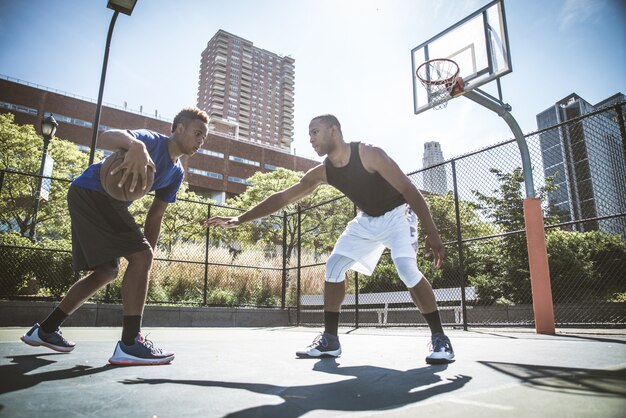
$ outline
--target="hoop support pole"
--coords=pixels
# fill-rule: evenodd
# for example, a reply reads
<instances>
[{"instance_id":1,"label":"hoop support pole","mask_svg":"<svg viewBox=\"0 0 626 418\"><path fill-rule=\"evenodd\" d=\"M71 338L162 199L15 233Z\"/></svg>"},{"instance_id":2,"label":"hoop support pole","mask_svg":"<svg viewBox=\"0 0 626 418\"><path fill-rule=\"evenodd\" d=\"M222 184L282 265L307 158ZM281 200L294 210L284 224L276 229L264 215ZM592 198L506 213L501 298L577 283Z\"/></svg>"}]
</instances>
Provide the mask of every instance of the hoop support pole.
<instances>
[{"instance_id":1,"label":"hoop support pole","mask_svg":"<svg viewBox=\"0 0 626 418\"><path fill-rule=\"evenodd\" d=\"M541 205L540 199L534 198L528 198L523 201L524 209L524 217L525 223L531 281L531 285L536 333L541 334L555 334L555 322L549 267L547 255L547 251Z\"/></svg>"},{"instance_id":2,"label":"hoop support pole","mask_svg":"<svg viewBox=\"0 0 626 418\"><path fill-rule=\"evenodd\" d=\"M555 323L545 233L541 205L541 201L535 197L530 156L525 138L516 120L509 112L510 106L501 104L489 95L483 94L479 91L469 90L463 96L493 111L505 120L513 133L520 149L526 194L526 198L523 202L531 284L536 332L540 334L555 334Z\"/></svg>"},{"instance_id":3,"label":"hoop support pole","mask_svg":"<svg viewBox=\"0 0 626 418\"><path fill-rule=\"evenodd\" d=\"M496 102L489 97L482 95L475 91L471 90L463 94L463 96L491 110L504 119L512 131L519 147L521 156L526 195L527 198L535 198L534 184L532 174L532 168L529 151L523 134L516 120L509 112L506 107Z\"/></svg>"}]
</instances>

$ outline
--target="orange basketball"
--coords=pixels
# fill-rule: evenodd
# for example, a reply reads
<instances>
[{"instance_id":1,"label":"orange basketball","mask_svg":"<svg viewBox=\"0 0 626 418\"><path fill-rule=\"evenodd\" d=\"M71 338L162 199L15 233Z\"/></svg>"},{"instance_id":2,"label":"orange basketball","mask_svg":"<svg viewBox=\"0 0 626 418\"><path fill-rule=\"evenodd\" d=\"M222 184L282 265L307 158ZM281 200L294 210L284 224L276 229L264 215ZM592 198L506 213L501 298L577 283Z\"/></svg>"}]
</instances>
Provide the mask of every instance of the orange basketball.
<instances>
[{"instance_id":1,"label":"orange basketball","mask_svg":"<svg viewBox=\"0 0 626 418\"><path fill-rule=\"evenodd\" d=\"M146 195L150 190L154 182L154 172L150 166L148 166L147 175L147 182L146 189L142 189L142 184L139 178L133 192L130 192L130 188L132 177L128 176L122 187L117 187L122 177L124 170L120 170L114 175L110 174L112 170L120 165L124 160L126 154L126 150L118 150L105 159L100 170L100 180L103 187L109 196L117 200L124 201L134 201Z\"/></svg>"}]
</instances>

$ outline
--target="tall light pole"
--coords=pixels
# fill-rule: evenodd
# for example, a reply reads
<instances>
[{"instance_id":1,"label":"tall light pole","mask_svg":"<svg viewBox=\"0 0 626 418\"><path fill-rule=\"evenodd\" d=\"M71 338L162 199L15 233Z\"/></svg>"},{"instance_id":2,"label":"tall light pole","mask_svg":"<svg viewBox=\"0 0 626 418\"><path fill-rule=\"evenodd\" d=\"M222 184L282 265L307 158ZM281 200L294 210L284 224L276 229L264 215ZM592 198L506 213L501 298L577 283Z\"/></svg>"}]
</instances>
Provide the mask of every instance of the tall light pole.
<instances>
[{"instance_id":1,"label":"tall light pole","mask_svg":"<svg viewBox=\"0 0 626 418\"><path fill-rule=\"evenodd\" d=\"M29 238L34 241L35 235L38 211L41 198L41 192L43 181L44 169L48 153L48 148L51 140L55 135L58 124L52 115L50 115L41 121L41 130L43 137L43 153L40 168L38 182L38 186L35 193L32 222L31 223L29 233Z\"/></svg>"},{"instance_id":2,"label":"tall light pole","mask_svg":"<svg viewBox=\"0 0 626 418\"><path fill-rule=\"evenodd\" d=\"M94 123L93 126L92 140L89 159L89 165L93 164L96 147L97 137L99 129L100 118L105 81L110 47L111 40L113 31L117 17L120 12L130 16L136 4L137 0L109 0L107 6L114 11L110 24L107 37L100 83L99 92Z\"/></svg>"}]
</instances>

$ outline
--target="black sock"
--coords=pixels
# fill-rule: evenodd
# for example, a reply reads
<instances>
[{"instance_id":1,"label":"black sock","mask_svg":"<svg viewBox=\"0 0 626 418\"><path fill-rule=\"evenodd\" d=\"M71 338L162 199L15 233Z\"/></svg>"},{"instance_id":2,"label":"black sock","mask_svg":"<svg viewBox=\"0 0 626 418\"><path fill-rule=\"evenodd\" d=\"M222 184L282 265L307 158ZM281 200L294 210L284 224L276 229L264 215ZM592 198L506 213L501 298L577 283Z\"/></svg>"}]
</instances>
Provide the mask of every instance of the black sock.
<instances>
[{"instance_id":1,"label":"black sock","mask_svg":"<svg viewBox=\"0 0 626 418\"><path fill-rule=\"evenodd\" d=\"M443 335L443 329L441 323L439 312L438 310L434 310L436 311L426 314L422 314L426 321L427 322L432 334L438 333L442 333Z\"/></svg>"},{"instance_id":2,"label":"black sock","mask_svg":"<svg viewBox=\"0 0 626 418\"><path fill-rule=\"evenodd\" d=\"M68 316L69 315L64 312L59 308L57 306L41 324L40 327L44 332L48 333L56 331Z\"/></svg>"},{"instance_id":3,"label":"black sock","mask_svg":"<svg viewBox=\"0 0 626 418\"><path fill-rule=\"evenodd\" d=\"M324 311L324 316L325 332L336 336L338 335L339 315L341 314L338 312L334 312Z\"/></svg>"},{"instance_id":4,"label":"black sock","mask_svg":"<svg viewBox=\"0 0 626 418\"><path fill-rule=\"evenodd\" d=\"M135 316L123 316L123 322L122 341L126 346L134 344L135 339L140 331L141 325L142 315L137 315Z\"/></svg>"}]
</instances>

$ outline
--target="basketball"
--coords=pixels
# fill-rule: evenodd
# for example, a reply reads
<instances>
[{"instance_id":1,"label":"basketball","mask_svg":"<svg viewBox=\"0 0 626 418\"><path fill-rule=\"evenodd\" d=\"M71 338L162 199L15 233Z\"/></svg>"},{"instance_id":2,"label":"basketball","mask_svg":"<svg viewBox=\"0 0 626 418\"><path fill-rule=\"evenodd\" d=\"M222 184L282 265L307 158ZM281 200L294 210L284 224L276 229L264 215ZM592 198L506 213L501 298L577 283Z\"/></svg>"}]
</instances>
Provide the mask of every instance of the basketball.
<instances>
[{"instance_id":1,"label":"basketball","mask_svg":"<svg viewBox=\"0 0 626 418\"><path fill-rule=\"evenodd\" d=\"M122 177L124 170L121 170L113 175L110 174L112 170L120 165L124 160L126 153L124 150L118 150L106 158L102 164L100 171L100 180L103 187L107 194L114 199L122 201L134 201L146 195L150 190L154 182L154 170L148 165L147 176L147 180L146 189L142 189L141 179L138 179L134 191L130 192L130 188L132 177L128 176L122 187L117 187Z\"/></svg>"}]
</instances>

